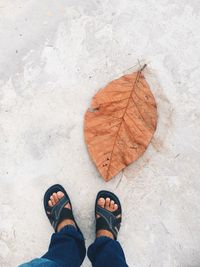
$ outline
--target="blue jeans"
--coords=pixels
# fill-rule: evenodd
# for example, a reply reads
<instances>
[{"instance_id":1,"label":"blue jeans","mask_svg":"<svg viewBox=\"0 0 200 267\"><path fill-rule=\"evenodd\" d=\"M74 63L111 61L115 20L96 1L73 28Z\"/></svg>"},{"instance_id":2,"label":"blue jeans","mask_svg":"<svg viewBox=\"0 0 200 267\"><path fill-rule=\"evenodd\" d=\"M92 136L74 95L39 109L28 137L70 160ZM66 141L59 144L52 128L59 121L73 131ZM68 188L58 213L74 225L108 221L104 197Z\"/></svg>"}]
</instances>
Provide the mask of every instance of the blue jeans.
<instances>
[{"instance_id":1,"label":"blue jeans","mask_svg":"<svg viewBox=\"0 0 200 267\"><path fill-rule=\"evenodd\" d=\"M63 227L59 232L52 235L50 244L48 252L42 256L42 258L35 259L30 262L21 265L18 267L80 267L85 257L86 253L85 243L83 235L73 226L68 226ZM127 262L126 264L125 256L119 242L107 237L98 237L94 242L88 249L88 256L91 262L93 267L128 267Z\"/></svg>"}]
</instances>

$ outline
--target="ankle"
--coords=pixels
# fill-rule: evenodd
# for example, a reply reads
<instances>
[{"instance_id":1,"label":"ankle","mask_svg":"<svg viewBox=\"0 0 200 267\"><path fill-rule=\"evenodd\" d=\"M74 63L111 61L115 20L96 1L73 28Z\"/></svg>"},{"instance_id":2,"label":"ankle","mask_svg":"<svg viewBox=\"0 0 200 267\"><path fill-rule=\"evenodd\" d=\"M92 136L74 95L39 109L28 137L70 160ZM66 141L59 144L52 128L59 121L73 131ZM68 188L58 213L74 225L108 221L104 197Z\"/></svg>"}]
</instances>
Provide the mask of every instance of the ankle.
<instances>
[{"instance_id":1,"label":"ankle","mask_svg":"<svg viewBox=\"0 0 200 267\"><path fill-rule=\"evenodd\" d=\"M114 239L114 238L113 234L109 231L105 230L98 230L96 234L97 239L99 237L104 237L102 236L106 237L110 237L108 238Z\"/></svg>"},{"instance_id":2,"label":"ankle","mask_svg":"<svg viewBox=\"0 0 200 267\"><path fill-rule=\"evenodd\" d=\"M76 225L74 221L69 219L65 219L67 220L64 220L60 223L59 224L57 228L57 232L58 232L64 227L68 225L71 225L76 227Z\"/></svg>"}]
</instances>

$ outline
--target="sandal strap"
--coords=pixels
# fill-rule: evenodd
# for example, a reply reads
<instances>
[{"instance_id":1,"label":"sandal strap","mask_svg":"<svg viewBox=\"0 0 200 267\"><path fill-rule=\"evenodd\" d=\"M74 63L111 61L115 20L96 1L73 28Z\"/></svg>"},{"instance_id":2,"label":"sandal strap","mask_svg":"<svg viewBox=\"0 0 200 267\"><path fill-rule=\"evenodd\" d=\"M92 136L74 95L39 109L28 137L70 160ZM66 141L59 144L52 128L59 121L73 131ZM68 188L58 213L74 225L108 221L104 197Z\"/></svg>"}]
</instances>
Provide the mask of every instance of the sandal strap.
<instances>
[{"instance_id":1,"label":"sandal strap","mask_svg":"<svg viewBox=\"0 0 200 267\"><path fill-rule=\"evenodd\" d=\"M46 212L49 219L55 231L57 230L57 227L59 223L65 219L70 219L74 220L73 214L71 209L65 208L63 207L69 203L69 199L64 195L56 204L53 208L49 207L49 208ZM50 215L49 213L50 211Z\"/></svg>"},{"instance_id":2,"label":"sandal strap","mask_svg":"<svg viewBox=\"0 0 200 267\"><path fill-rule=\"evenodd\" d=\"M58 220L60 216L60 214L65 205L67 205L69 203L69 199L66 198L66 196L63 196L56 204L51 210L51 216L55 219L53 220Z\"/></svg>"},{"instance_id":3,"label":"sandal strap","mask_svg":"<svg viewBox=\"0 0 200 267\"><path fill-rule=\"evenodd\" d=\"M116 210L111 213L116 217L120 215L121 215L121 210L119 209Z\"/></svg>"},{"instance_id":4,"label":"sandal strap","mask_svg":"<svg viewBox=\"0 0 200 267\"><path fill-rule=\"evenodd\" d=\"M68 219L75 221L74 218L73 214L71 209L65 208L63 208L61 212L58 220L57 221L53 221L52 225L56 232L57 230L57 228L58 224L62 222L63 220Z\"/></svg>"},{"instance_id":5,"label":"sandal strap","mask_svg":"<svg viewBox=\"0 0 200 267\"><path fill-rule=\"evenodd\" d=\"M118 232L120 228L121 220L121 216L120 218L116 218L116 216L120 215L120 211L118 210L114 212L109 211L104 208L103 208L98 205L97 204L96 213L101 217L97 218L96 225L96 231L101 230L107 230L111 232L116 240L117 238Z\"/></svg>"}]
</instances>

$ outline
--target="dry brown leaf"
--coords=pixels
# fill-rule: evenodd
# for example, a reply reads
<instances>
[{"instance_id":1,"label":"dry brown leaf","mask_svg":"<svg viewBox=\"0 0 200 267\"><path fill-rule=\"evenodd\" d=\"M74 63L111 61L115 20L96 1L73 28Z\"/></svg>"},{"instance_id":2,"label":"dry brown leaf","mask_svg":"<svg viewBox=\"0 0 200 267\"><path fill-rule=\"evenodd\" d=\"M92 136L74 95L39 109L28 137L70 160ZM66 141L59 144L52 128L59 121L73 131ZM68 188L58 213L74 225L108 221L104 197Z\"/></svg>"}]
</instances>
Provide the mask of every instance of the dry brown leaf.
<instances>
[{"instance_id":1,"label":"dry brown leaf","mask_svg":"<svg viewBox=\"0 0 200 267\"><path fill-rule=\"evenodd\" d=\"M142 71L146 64L140 71L124 76L111 82L104 88L97 92L91 103L92 109L88 109L85 115L84 128L85 139L90 154L103 178L107 181L109 180L129 164L138 159L143 154L151 140L156 128L157 122L157 106L153 95L150 90L149 86L142 72Z\"/></svg>"}]
</instances>

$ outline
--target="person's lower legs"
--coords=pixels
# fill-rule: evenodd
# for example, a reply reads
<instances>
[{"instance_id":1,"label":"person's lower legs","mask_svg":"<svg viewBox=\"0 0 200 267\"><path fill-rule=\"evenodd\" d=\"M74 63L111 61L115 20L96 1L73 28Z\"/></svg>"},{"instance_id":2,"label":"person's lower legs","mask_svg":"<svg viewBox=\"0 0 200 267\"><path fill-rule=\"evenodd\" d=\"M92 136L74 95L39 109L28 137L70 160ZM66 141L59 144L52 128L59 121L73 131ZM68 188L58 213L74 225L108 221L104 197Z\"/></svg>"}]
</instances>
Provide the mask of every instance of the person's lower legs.
<instances>
[{"instance_id":1,"label":"person's lower legs","mask_svg":"<svg viewBox=\"0 0 200 267\"><path fill-rule=\"evenodd\" d=\"M86 252L84 238L74 218L70 200L66 192L62 186L58 185L54 185L47 190L44 197L44 201L45 211L55 231L55 232L52 236L48 252L43 255L42 258L34 260L21 266L25 267L38 266L59 267L80 267L84 259ZM116 241L122 218L122 211L121 204L116 195L108 191L100 191L97 196L95 205L96 227L96 239L92 245L88 248L88 256L92 263L92 267L128 267L123 251L118 241Z\"/></svg>"},{"instance_id":2,"label":"person's lower legs","mask_svg":"<svg viewBox=\"0 0 200 267\"><path fill-rule=\"evenodd\" d=\"M82 263L85 257L86 252L84 239L82 235L75 227L71 225L68 225L64 227L58 232L53 234L51 240L48 252L44 255L41 257L43 258L51 260L56 263L61 267L79 267Z\"/></svg>"},{"instance_id":3,"label":"person's lower legs","mask_svg":"<svg viewBox=\"0 0 200 267\"><path fill-rule=\"evenodd\" d=\"M43 266L54 267L80 267L85 257L86 251L84 237L74 219L71 207L71 203L67 199L68 195L63 196L65 192L57 191L57 189L55 193L54 189L58 188L58 186L61 191L62 189L60 185L55 185L50 188L50 193L48 197L44 197L47 204L45 208L46 213L51 222L53 227L54 227L55 233L52 235L50 245L48 251L40 258L35 259L30 262L21 265L21 267ZM51 193L52 189L54 191Z\"/></svg>"},{"instance_id":4,"label":"person's lower legs","mask_svg":"<svg viewBox=\"0 0 200 267\"><path fill-rule=\"evenodd\" d=\"M127 263L126 262L124 253L121 246L118 241L112 239L104 236L101 237L97 238L96 238L95 242L88 248L88 256L91 262L93 267L128 267Z\"/></svg>"},{"instance_id":5,"label":"person's lower legs","mask_svg":"<svg viewBox=\"0 0 200 267\"><path fill-rule=\"evenodd\" d=\"M52 236L48 252L42 257L53 261L57 263L62 267L67 267L71 266L75 267L79 267L82 263L84 259L86 252L84 238L82 234L78 229L73 217L69 216L69 218L62 220L57 226L57 231ZM48 203L49 207L53 209L64 197L64 193L60 191L56 192L58 193L54 192L50 197ZM71 213L71 206L69 202L63 207Z\"/></svg>"},{"instance_id":6,"label":"person's lower legs","mask_svg":"<svg viewBox=\"0 0 200 267\"><path fill-rule=\"evenodd\" d=\"M101 191L98 195L95 207L96 214L96 238L93 244L89 246L88 252L88 256L91 262L93 267L128 267L125 257L124 253L121 246L117 240L116 242L118 232L120 228L121 218L122 212L121 205L119 200L113 193L105 191Z\"/></svg>"}]
</instances>

